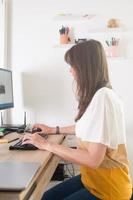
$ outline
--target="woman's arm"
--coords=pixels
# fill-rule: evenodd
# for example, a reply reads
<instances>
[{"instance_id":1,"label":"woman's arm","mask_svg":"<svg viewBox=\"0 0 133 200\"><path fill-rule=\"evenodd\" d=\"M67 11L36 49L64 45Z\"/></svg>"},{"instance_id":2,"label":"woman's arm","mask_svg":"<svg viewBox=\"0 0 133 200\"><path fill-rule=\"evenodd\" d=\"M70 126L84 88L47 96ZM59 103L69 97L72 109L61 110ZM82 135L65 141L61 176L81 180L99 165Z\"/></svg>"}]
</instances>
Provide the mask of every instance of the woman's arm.
<instances>
[{"instance_id":1,"label":"woman's arm","mask_svg":"<svg viewBox=\"0 0 133 200\"><path fill-rule=\"evenodd\" d=\"M40 134L42 132L43 133L52 134L56 134L56 127L50 127L44 124L36 124L32 127L34 128L38 128L42 130L41 131ZM59 128L59 134L69 135L70 134L75 134L75 125L70 125L72 126L60 127Z\"/></svg>"},{"instance_id":2,"label":"woman's arm","mask_svg":"<svg viewBox=\"0 0 133 200\"><path fill-rule=\"evenodd\" d=\"M69 134L69 135L73 134L74 136L75 132L75 125L70 125L72 126L60 127L59 128L59 134L62 134L64 135L67 134L65 135Z\"/></svg>"},{"instance_id":3,"label":"woman's arm","mask_svg":"<svg viewBox=\"0 0 133 200\"><path fill-rule=\"evenodd\" d=\"M100 165L104 158L106 152L106 148L108 148L104 145L99 143L92 143L86 142L85 147L86 145L86 149L73 149L66 147L62 145L56 144L43 139L42 137L37 134L26 134L23 139L23 143L30 143L34 145L40 149L49 151L59 156L63 159L80 165L84 165L92 168L96 168Z\"/></svg>"},{"instance_id":4,"label":"woman's arm","mask_svg":"<svg viewBox=\"0 0 133 200\"><path fill-rule=\"evenodd\" d=\"M52 143L48 143L47 145L42 148L53 153L59 156L63 159L80 165L84 165L91 168L96 168L100 165L104 158L106 150L106 146L102 144L94 143L88 143L88 147L85 151L85 149L72 149L58 144Z\"/></svg>"}]
</instances>

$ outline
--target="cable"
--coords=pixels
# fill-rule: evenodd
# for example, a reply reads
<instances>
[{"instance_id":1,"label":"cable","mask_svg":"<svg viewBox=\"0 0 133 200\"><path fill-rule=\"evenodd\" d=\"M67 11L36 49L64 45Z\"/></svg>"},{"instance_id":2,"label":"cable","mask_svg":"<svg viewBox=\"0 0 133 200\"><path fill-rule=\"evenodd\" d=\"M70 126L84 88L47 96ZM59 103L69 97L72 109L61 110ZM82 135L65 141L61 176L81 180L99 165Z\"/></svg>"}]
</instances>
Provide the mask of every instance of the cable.
<instances>
[{"instance_id":1,"label":"cable","mask_svg":"<svg viewBox=\"0 0 133 200\"><path fill-rule=\"evenodd\" d=\"M75 175L74 167L72 163L68 163L65 161L64 160L65 172L69 172L67 173L71 176L69 177L74 177ZM71 166L72 172L71 171L68 166Z\"/></svg>"}]
</instances>

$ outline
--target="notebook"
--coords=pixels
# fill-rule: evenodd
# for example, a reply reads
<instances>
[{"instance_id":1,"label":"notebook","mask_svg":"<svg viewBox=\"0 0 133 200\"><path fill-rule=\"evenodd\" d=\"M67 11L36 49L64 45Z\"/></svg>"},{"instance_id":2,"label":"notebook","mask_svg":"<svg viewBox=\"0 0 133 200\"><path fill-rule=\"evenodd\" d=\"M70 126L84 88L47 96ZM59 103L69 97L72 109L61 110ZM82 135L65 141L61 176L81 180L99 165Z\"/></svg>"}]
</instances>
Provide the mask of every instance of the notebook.
<instances>
[{"instance_id":1,"label":"notebook","mask_svg":"<svg viewBox=\"0 0 133 200\"><path fill-rule=\"evenodd\" d=\"M30 163L24 162L20 163L14 162L1 162L0 165L0 191L19 191L23 190L28 187L29 184L34 176L38 170L40 166L40 163Z\"/></svg>"}]
</instances>

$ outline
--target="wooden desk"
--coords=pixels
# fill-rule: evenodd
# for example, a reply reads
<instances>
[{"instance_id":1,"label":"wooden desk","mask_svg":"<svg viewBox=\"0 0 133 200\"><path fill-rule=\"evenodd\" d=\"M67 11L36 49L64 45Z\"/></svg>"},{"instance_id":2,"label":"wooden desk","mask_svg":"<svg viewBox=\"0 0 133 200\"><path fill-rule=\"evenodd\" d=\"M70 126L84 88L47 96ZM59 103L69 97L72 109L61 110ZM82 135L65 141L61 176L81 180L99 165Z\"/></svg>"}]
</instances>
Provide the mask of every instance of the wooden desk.
<instances>
[{"instance_id":1,"label":"wooden desk","mask_svg":"<svg viewBox=\"0 0 133 200\"><path fill-rule=\"evenodd\" d=\"M9 150L8 147L12 144L18 142L16 141L11 143L5 144L0 144L0 162L37 162L41 164L41 166L29 185L24 191L20 192L4 192L0 191L0 200L40 200L41 197L50 181L53 174L60 160L61 159L57 156L49 152L40 150L30 151L25 151ZM52 141L56 143L62 143L64 139L65 138L61 135L53 135L49 136L48 140ZM22 137L21 135L16 133L12 133L4 137L4 138L13 139L17 137ZM5 177L6 179L6 174Z\"/></svg>"}]
</instances>

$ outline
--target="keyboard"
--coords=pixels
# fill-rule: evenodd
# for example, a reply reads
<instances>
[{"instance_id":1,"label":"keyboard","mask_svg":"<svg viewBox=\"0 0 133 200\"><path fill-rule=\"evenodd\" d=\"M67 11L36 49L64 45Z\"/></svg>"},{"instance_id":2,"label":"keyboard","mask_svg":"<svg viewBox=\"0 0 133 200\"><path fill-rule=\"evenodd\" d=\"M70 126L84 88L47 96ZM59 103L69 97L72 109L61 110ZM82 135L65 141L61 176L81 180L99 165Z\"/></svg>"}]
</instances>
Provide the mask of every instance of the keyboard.
<instances>
[{"instance_id":1,"label":"keyboard","mask_svg":"<svg viewBox=\"0 0 133 200\"><path fill-rule=\"evenodd\" d=\"M38 148L31 144L22 144L22 140L23 139L19 140L16 144L9 146L9 150L37 150ZM49 137L46 135L42 136L46 139Z\"/></svg>"}]
</instances>

